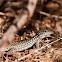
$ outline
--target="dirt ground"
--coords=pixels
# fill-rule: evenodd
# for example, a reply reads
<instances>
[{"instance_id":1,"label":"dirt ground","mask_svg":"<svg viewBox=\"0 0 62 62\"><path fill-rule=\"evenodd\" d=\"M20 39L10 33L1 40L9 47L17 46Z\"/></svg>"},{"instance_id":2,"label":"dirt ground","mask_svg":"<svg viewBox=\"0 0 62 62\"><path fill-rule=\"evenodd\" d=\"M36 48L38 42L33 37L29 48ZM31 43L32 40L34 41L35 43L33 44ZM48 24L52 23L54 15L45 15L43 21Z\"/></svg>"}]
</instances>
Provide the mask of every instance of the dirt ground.
<instances>
[{"instance_id":1,"label":"dirt ground","mask_svg":"<svg viewBox=\"0 0 62 62\"><path fill-rule=\"evenodd\" d=\"M58 39L58 38L62 38L62 0L38 0L38 3L37 3L35 11L31 19L30 20L27 24L28 25L24 25L22 30L19 30L17 34L16 33L13 41L14 42L16 42L30 39L31 38L40 30L44 31L45 30L53 31L55 33L49 37L47 37L41 40L42 41L40 47L42 47L45 43L52 42ZM53 44L52 44L50 48L46 48L42 51L39 51L33 54L29 55L27 54L29 54L37 49L35 45L31 48L21 52L16 52L18 53L11 55L7 55L4 51L0 58L0 62L62 62L62 40L59 40L59 41ZM0 0L0 40L4 35L4 34L9 28L12 24L15 18L20 14L21 14L22 9L27 6L28 0ZM18 61L18 59L19 59L21 58L25 56L28 55L25 59L24 57L23 59ZM43 12L45 13L42 13Z\"/></svg>"}]
</instances>

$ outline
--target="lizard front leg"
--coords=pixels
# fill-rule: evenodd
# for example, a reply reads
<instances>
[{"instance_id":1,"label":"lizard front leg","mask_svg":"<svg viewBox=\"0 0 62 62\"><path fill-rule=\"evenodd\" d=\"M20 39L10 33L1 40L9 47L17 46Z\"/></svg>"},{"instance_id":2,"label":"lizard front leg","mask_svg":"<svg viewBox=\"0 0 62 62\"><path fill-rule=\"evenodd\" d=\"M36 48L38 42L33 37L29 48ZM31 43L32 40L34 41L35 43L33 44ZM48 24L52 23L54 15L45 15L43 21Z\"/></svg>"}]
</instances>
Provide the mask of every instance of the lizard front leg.
<instances>
[{"instance_id":1,"label":"lizard front leg","mask_svg":"<svg viewBox=\"0 0 62 62\"><path fill-rule=\"evenodd\" d=\"M37 49L40 48L39 45L39 43L42 41L38 39L36 43L35 44Z\"/></svg>"}]
</instances>

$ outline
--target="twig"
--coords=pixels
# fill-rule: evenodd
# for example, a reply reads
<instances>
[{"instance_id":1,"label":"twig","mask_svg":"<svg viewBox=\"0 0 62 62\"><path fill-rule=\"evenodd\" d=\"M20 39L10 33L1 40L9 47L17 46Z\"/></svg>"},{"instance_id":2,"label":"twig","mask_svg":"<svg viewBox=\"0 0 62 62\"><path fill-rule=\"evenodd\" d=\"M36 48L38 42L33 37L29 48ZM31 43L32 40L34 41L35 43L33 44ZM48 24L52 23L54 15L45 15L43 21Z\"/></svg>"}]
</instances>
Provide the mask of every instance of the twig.
<instances>
[{"instance_id":1,"label":"twig","mask_svg":"<svg viewBox=\"0 0 62 62\"><path fill-rule=\"evenodd\" d=\"M62 19L62 16L56 15L52 15L45 12L39 11L39 13L47 16L50 17L58 19L58 18L61 19Z\"/></svg>"},{"instance_id":2,"label":"twig","mask_svg":"<svg viewBox=\"0 0 62 62\"><path fill-rule=\"evenodd\" d=\"M0 11L0 15L5 15L5 13L1 12Z\"/></svg>"},{"instance_id":3,"label":"twig","mask_svg":"<svg viewBox=\"0 0 62 62\"><path fill-rule=\"evenodd\" d=\"M62 38L60 38L48 44L45 44L40 48L27 55L22 57L22 58L17 59L19 60L15 60L15 62L19 61L29 56L30 56L30 55L42 50L46 47L50 48L52 44L59 41L60 40L62 40Z\"/></svg>"},{"instance_id":4,"label":"twig","mask_svg":"<svg viewBox=\"0 0 62 62\"><path fill-rule=\"evenodd\" d=\"M56 3L58 3L62 8L62 0L51 0Z\"/></svg>"},{"instance_id":5,"label":"twig","mask_svg":"<svg viewBox=\"0 0 62 62\"><path fill-rule=\"evenodd\" d=\"M61 28L62 21L58 22L56 22L56 28L59 33L62 34L62 26Z\"/></svg>"},{"instance_id":6,"label":"twig","mask_svg":"<svg viewBox=\"0 0 62 62\"><path fill-rule=\"evenodd\" d=\"M0 47L2 47L2 44L4 47L3 43L4 44L5 41L7 44L8 40L10 43L14 38L15 33L16 33L23 28L23 27L28 21L29 23L29 19L32 17L35 10L36 6L38 0L29 0L28 4L26 8L27 9L23 9L22 13L14 20L13 25L11 25L2 38L0 42Z\"/></svg>"}]
</instances>

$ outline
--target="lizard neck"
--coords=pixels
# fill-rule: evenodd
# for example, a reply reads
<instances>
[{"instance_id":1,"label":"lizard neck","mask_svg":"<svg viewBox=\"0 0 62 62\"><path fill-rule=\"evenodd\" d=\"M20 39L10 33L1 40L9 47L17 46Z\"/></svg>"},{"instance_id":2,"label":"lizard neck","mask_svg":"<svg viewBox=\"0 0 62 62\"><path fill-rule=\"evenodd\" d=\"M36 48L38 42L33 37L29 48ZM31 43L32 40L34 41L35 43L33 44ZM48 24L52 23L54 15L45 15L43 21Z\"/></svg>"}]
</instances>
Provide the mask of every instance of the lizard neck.
<instances>
[{"instance_id":1,"label":"lizard neck","mask_svg":"<svg viewBox=\"0 0 62 62\"><path fill-rule=\"evenodd\" d=\"M33 38L29 39L32 41L30 42L36 43L36 42L41 40L42 36L42 34L36 34Z\"/></svg>"}]
</instances>

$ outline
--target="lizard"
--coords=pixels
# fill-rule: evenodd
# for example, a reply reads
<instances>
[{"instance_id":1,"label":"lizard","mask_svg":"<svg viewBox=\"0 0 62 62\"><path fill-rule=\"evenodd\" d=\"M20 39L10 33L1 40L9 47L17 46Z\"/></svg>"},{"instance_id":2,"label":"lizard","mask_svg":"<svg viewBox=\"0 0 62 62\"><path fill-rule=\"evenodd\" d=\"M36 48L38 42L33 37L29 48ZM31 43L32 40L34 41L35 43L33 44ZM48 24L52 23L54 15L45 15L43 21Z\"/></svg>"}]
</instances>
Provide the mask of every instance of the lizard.
<instances>
[{"instance_id":1,"label":"lizard","mask_svg":"<svg viewBox=\"0 0 62 62\"><path fill-rule=\"evenodd\" d=\"M12 43L7 47L3 49L0 48L0 52L4 52L4 51L8 53L6 54L13 54L19 51L22 51L27 49L31 47L35 44L37 48L38 46L39 48L39 43L41 40L42 39L46 37L51 35L52 34L54 33L52 31L44 30L46 31L41 32L43 31L40 31L33 37L28 40L17 42Z\"/></svg>"}]
</instances>

